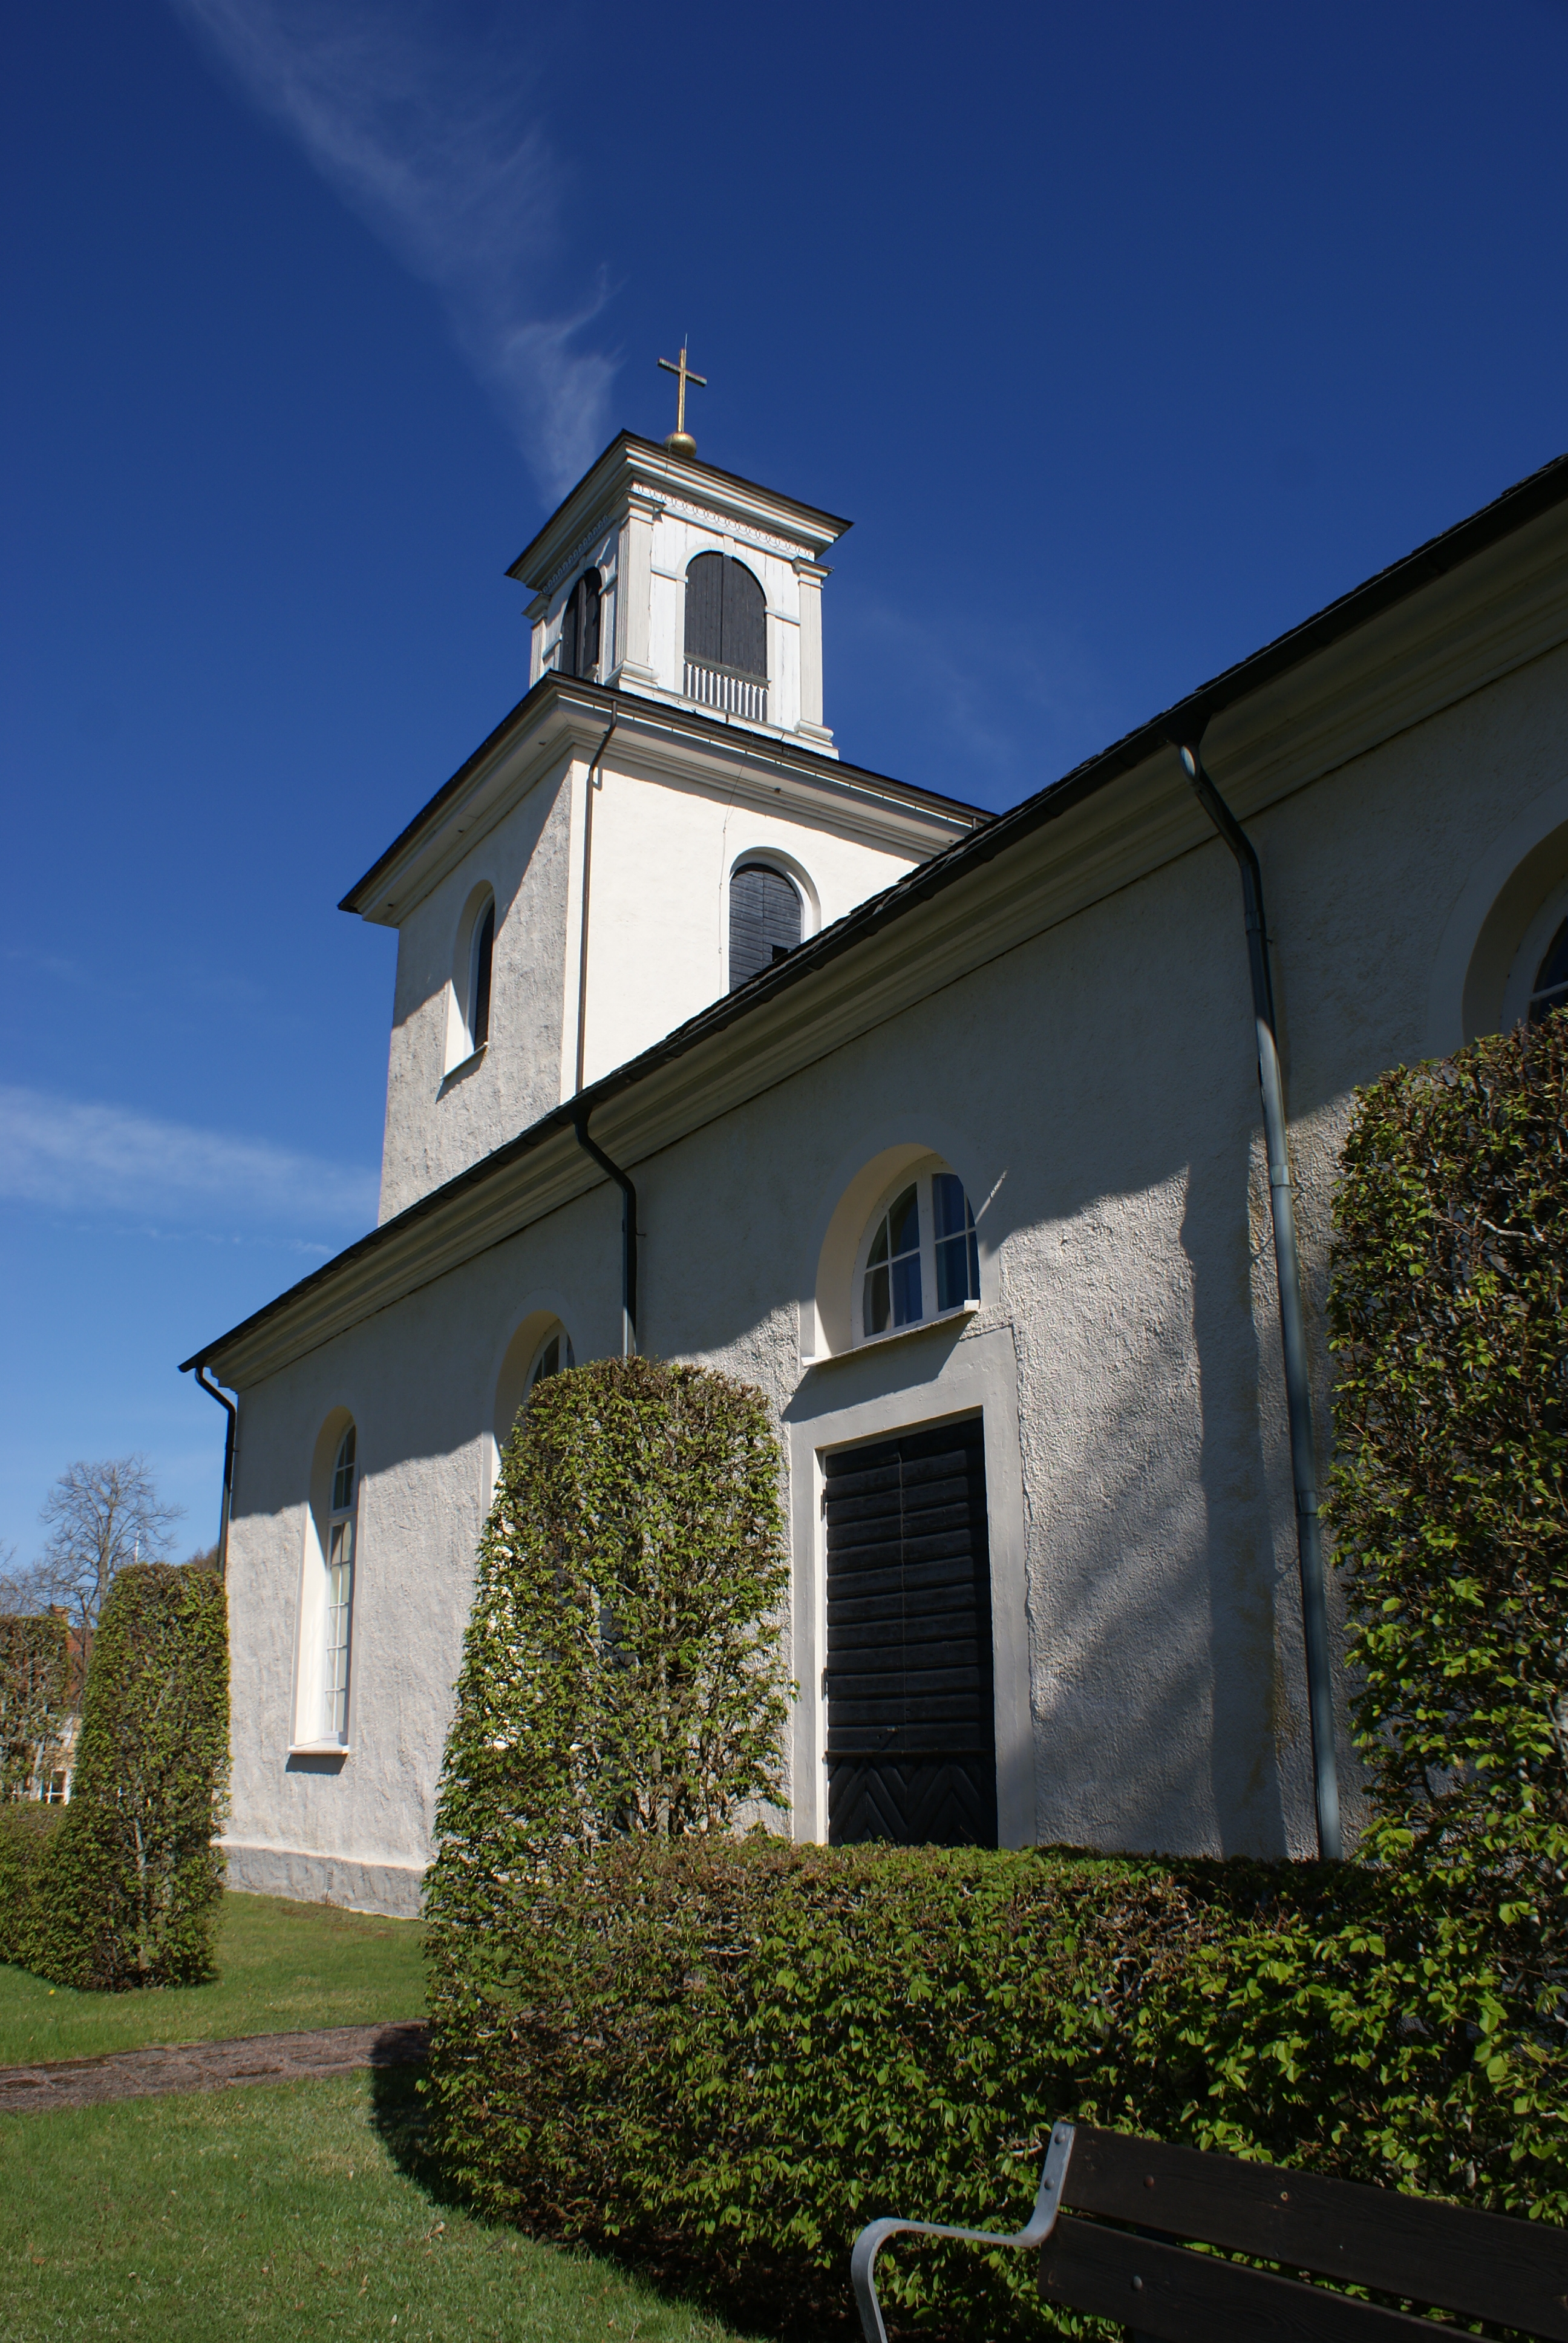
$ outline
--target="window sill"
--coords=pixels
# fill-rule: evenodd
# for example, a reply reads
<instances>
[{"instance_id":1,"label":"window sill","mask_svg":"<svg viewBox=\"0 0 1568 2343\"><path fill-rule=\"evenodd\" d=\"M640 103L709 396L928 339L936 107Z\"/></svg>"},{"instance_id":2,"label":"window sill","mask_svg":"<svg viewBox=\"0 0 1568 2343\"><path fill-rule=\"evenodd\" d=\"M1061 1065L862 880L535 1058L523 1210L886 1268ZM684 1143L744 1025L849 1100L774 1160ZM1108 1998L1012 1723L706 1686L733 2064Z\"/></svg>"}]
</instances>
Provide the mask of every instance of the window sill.
<instances>
[{"instance_id":1,"label":"window sill","mask_svg":"<svg viewBox=\"0 0 1568 2343\"><path fill-rule=\"evenodd\" d=\"M956 1308L859 1341L845 1350L817 1354L801 1354L801 1365L806 1368L856 1357L945 1328L960 1326L978 1314L982 1305L979 1300L970 1300Z\"/></svg>"},{"instance_id":2,"label":"window sill","mask_svg":"<svg viewBox=\"0 0 1568 2343\"><path fill-rule=\"evenodd\" d=\"M443 1077L438 1094L443 1096L448 1088L476 1070L485 1058L487 1049L487 1040L449 1069Z\"/></svg>"},{"instance_id":3,"label":"window sill","mask_svg":"<svg viewBox=\"0 0 1568 2343\"><path fill-rule=\"evenodd\" d=\"M345 1758L352 1753L352 1745L330 1740L289 1745L286 1755L291 1757L299 1756Z\"/></svg>"}]
</instances>

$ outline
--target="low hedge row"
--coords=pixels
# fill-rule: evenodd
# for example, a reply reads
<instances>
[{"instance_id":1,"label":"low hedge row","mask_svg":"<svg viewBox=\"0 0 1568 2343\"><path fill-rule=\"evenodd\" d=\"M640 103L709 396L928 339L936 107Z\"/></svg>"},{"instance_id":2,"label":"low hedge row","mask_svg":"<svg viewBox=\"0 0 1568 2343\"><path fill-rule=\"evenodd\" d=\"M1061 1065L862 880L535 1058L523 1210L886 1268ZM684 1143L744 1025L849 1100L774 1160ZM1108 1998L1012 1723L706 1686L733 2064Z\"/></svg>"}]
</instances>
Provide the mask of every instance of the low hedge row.
<instances>
[{"instance_id":1,"label":"low hedge row","mask_svg":"<svg viewBox=\"0 0 1568 2343\"><path fill-rule=\"evenodd\" d=\"M976 2226L1014 2226L1031 2202L1043 2131L1058 2115L1558 2220L1568 2217L1568 2068L1560 2033L1519 1981L1539 1967L1496 1914L1358 1867L1110 1858L1071 1852L790 1847L759 1837L727 1843L623 1841L507 1889L483 1929L437 1923L431 1932L432 2101L438 2149L448 2170L487 2211L570 2238L610 2240L779 2313L847 2304L848 2247L865 2219L893 2210ZM892 2254L885 2293L932 2330L1057 2332L1037 2304L1029 2258L926 2247Z\"/></svg>"}]
</instances>

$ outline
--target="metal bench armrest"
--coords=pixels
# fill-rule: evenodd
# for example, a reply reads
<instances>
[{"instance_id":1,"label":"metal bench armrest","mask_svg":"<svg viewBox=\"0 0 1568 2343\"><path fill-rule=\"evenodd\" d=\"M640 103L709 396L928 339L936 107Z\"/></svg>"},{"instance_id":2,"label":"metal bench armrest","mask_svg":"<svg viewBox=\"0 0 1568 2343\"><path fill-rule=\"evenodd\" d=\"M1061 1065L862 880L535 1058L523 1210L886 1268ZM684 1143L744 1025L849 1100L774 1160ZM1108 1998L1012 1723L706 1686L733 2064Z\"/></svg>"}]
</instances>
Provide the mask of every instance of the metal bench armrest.
<instances>
[{"instance_id":1,"label":"metal bench armrest","mask_svg":"<svg viewBox=\"0 0 1568 2343\"><path fill-rule=\"evenodd\" d=\"M1060 2207L1074 2137L1074 2126L1060 2122L1052 2128L1033 2210L1027 2226L1011 2235L889 2217L873 2220L859 2232L852 2250L851 2277L865 2343L889 2343L874 2285L874 2264L879 2249L890 2237L902 2233L1015 2248L1039 2247L1050 2237Z\"/></svg>"}]
</instances>

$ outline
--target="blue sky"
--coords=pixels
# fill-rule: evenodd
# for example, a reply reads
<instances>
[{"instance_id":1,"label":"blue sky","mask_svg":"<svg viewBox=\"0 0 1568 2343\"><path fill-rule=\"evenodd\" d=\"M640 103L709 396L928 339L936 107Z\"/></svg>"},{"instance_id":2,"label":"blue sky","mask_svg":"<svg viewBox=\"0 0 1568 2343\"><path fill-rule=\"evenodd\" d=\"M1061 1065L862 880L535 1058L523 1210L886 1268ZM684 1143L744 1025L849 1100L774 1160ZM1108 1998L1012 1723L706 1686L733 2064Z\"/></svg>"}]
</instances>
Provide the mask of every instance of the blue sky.
<instances>
[{"instance_id":1,"label":"blue sky","mask_svg":"<svg viewBox=\"0 0 1568 2343\"><path fill-rule=\"evenodd\" d=\"M568 9L339 0L80 0L13 21L4 151L12 360L0 387L12 475L5 628L4 1059L0 1059L0 1253L5 1283L0 1540L30 1555L47 1483L71 1459L145 1449L193 1544L214 1532L222 1422L176 1363L361 1232L374 1217L394 940L336 912L336 900L526 685L522 595L501 573L585 462L621 426L660 437L674 418L658 360L689 333L703 456L854 518L825 599L828 718L847 757L992 807L1010 803L1568 446L1566 5L995 6L975 20L918 5Z\"/></svg>"}]
</instances>

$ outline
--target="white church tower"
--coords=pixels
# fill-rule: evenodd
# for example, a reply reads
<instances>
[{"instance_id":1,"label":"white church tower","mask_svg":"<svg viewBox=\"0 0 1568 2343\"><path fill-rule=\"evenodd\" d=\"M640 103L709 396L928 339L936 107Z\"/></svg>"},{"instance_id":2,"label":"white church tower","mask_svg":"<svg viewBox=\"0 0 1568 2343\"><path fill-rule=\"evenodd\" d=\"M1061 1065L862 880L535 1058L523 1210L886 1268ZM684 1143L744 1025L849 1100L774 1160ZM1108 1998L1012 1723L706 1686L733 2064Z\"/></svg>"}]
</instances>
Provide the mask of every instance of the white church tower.
<instances>
[{"instance_id":1,"label":"white church tower","mask_svg":"<svg viewBox=\"0 0 1568 2343\"><path fill-rule=\"evenodd\" d=\"M719 996L759 979L796 946L988 819L971 807L856 768L840 759L823 719L822 557L849 526L829 513L699 461L683 414L689 371L682 349L678 429L661 446L624 432L612 442L507 573L532 590L528 692L344 899L341 909L399 931L379 1217L385 1222L495 1151L586 1085L639 1055Z\"/></svg>"}]
</instances>

